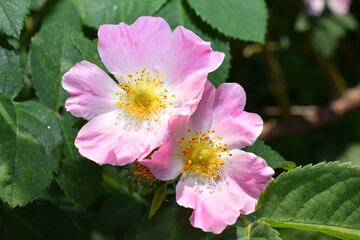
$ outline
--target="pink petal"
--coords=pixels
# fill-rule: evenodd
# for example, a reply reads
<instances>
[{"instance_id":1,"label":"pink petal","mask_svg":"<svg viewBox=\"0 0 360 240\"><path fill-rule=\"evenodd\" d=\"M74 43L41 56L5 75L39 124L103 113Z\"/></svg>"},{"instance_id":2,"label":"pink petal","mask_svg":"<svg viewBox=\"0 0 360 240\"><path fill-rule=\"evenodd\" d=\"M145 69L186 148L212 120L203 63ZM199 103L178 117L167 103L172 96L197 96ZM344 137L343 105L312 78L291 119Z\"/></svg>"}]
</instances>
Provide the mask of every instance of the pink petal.
<instances>
[{"instance_id":1,"label":"pink petal","mask_svg":"<svg viewBox=\"0 0 360 240\"><path fill-rule=\"evenodd\" d=\"M146 148L150 141L150 135L145 131L143 127L132 126L126 119L122 119L118 111L113 111L98 116L92 119L81 128L75 141L75 145L79 150L80 154L87 158L92 160L98 164L125 165L135 160Z\"/></svg>"},{"instance_id":2,"label":"pink petal","mask_svg":"<svg viewBox=\"0 0 360 240\"><path fill-rule=\"evenodd\" d=\"M149 17L140 17L135 23L129 26L124 23L117 25L102 25L99 29L98 33L99 39L98 50L103 61L108 70L120 81L127 81L127 76L145 68L151 73L158 71L164 76L163 81L165 87L169 89L169 94L177 96L173 100L174 106L179 106L199 96L203 90L208 73L218 68L224 59L224 54L220 52L216 52L211 49L210 43L204 41L192 32L180 26L172 33L166 21L161 18ZM126 80L121 80L119 76L124 76Z\"/></svg>"},{"instance_id":3,"label":"pink petal","mask_svg":"<svg viewBox=\"0 0 360 240\"><path fill-rule=\"evenodd\" d=\"M99 115L116 109L116 102L118 98L115 93L120 90L119 86L102 70L94 64L86 61L83 61L78 63L67 72L64 75L62 79L62 86L72 96L65 102L65 108L77 117L82 117L85 119L89 120Z\"/></svg>"},{"instance_id":4,"label":"pink petal","mask_svg":"<svg viewBox=\"0 0 360 240\"><path fill-rule=\"evenodd\" d=\"M171 131L168 136L166 140L157 151L152 154L151 160L143 159L140 163L148 167L155 177L161 180L171 180L175 178L181 174L182 168L184 164L184 156L182 152L178 143L181 137L183 137L186 132L186 122L189 116L181 116L181 115L172 121L171 126Z\"/></svg>"},{"instance_id":5,"label":"pink petal","mask_svg":"<svg viewBox=\"0 0 360 240\"><path fill-rule=\"evenodd\" d=\"M346 14L350 11L349 10L351 4L351 0L329 0L328 2L328 6L333 13L340 15Z\"/></svg>"},{"instance_id":6,"label":"pink petal","mask_svg":"<svg viewBox=\"0 0 360 240\"><path fill-rule=\"evenodd\" d=\"M216 94L213 112L213 120L211 128L216 131L215 135L222 137L224 143L228 144L228 149L241 148L252 145L260 134L263 127L263 120L256 114L243 111L246 99L245 93L243 89L239 84L233 83L224 83L216 90Z\"/></svg>"},{"instance_id":7,"label":"pink petal","mask_svg":"<svg viewBox=\"0 0 360 240\"><path fill-rule=\"evenodd\" d=\"M232 156L227 158L223 175L217 180L207 180L200 177L188 174L182 176L176 187L176 197L178 204L185 207L194 209L190 219L191 224L195 227L201 228L204 231L212 232L217 234L223 231L226 226L234 224L240 214L248 214L254 211L260 192L263 191L272 178L271 177L274 173L273 169L267 166L265 161L251 153L246 153L239 150L231 150Z\"/></svg>"},{"instance_id":8,"label":"pink petal","mask_svg":"<svg viewBox=\"0 0 360 240\"><path fill-rule=\"evenodd\" d=\"M140 17L132 25L128 25L123 22L118 25L101 25L98 31L99 42L98 43L98 50L102 60L107 69L118 79L122 75L126 76L130 74L135 74L136 71L140 71L144 68L152 70L159 61L159 57L163 54L163 48L168 46L171 34L171 29L165 20L159 17ZM171 61L167 61L167 64L172 64Z\"/></svg>"},{"instance_id":9,"label":"pink petal","mask_svg":"<svg viewBox=\"0 0 360 240\"><path fill-rule=\"evenodd\" d=\"M184 99L191 99L198 95L206 82L207 74L217 69L223 61L225 56L224 53L213 51L209 42L204 41L191 31L181 26L176 28L172 35L171 41L168 49L164 53L163 60L159 63L159 68L164 69L164 73L167 78L167 83L173 94L179 96L183 96Z\"/></svg>"},{"instance_id":10,"label":"pink petal","mask_svg":"<svg viewBox=\"0 0 360 240\"><path fill-rule=\"evenodd\" d=\"M316 16L320 15L323 11L325 7L325 0L304 0L304 3L306 7L309 14L313 16Z\"/></svg>"},{"instance_id":11,"label":"pink petal","mask_svg":"<svg viewBox=\"0 0 360 240\"><path fill-rule=\"evenodd\" d=\"M181 174L182 168L184 164L183 155L177 147L176 143L170 139L164 143L159 150L152 154L151 159L152 160L144 159L139 162L150 169L150 171L157 179L165 181L174 179Z\"/></svg>"},{"instance_id":12,"label":"pink petal","mask_svg":"<svg viewBox=\"0 0 360 240\"><path fill-rule=\"evenodd\" d=\"M215 95L215 88L210 81L207 81L200 101L197 106L196 111L192 114L188 124L187 123L186 129L190 129L194 131L201 131L205 132L209 130L211 126L213 110L213 107Z\"/></svg>"},{"instance_id":13,"label":"pink petal","mask_svg":"<svg viewBox=\"0 0 360 240\"><path fill-rule=\"evenodd\" d=\"M228 158L225 168L226 175L230 176L231 178L235 179L238 184L242 189L245 192L252 198L257 199L261 191L263 191L271 180L274 173L275 173L273 169L268 166L265 160L259 157L252 153L248 153L240 150L232 150L229 152L233 155ZM253 207L249 209L244 209L245 213L247 214L253 211Z\"/></svg>"},{"instance_id":14,"label":"pink petal","mask_svg":"<svg viewBox=\"0 0 360 240\"><path fill-rule=\"evenodd\" d=\"M172 127L168 127L173 124L174 121L177 122L181 119L184 119L184 122L196 109L197 105L200 100L200 97L191 100L186 103L182 104L179 108L175 109L173 113L168 116L162 117L158 124L159 125L156 130L157 134L152 137L150 145L147 148L144 153L140 156L139 155L139 160L143 159L144 158L148 155L155 149L159 147L168 137L171 133L171 130L176 129L181 130L178 128ZM180 133L183 134L183 132ZM175 123L178 124L180 123Z\"/></svg>"},{"instance_id":15,"label":"pink petal","mask_svg":"<svg viewBox=\"0 0 360 240\"><path fill-rule=\"evenodd\" d=\"M189 121L189 116L195 109L188 106L187 111L181 111L170 119L171 130L168 134L167 140L164 143L152 156L151 160L142 159L141 163L149 168L151 172L155 175L155 177L161 180L170 180L175 178L182 173L181 172L184 162L184 155L182 154L180 145L178 141L187 134L187 129L191 129L194 131L207 131L211 123L212 106L214 98L215 87L208 81L205 88L202 98L195 111L191 117L192 121Z\"/></svg>"},{"instance_id":16,"label":"pink petal","mask_svg":"<svg viewBox=\"0 0 360 240\"><path fill-rule=\"evenodd\" d=\"M249 209L254 209L256 202L256 200L246 194L233 179L225 176L222 180L217 180L213 182L209 182L203 183L189 176L183 175L176 187L176 198L179 205L189 208L193 208L194 210L190 218L191 224L195 227L201 228L203 231L216 233L217 234L221 233L227 225L231 225L235 223L240 214Z\"/></svg>"}]
</instances>

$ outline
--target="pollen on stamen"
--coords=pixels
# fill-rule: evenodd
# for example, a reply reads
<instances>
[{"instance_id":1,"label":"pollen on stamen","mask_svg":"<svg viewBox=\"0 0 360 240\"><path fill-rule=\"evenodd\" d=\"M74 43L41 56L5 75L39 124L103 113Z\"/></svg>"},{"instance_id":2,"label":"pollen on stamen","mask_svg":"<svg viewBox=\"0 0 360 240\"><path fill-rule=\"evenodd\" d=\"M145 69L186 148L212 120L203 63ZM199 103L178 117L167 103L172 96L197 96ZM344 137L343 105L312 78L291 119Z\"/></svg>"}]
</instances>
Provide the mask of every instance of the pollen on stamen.
<instances>
[{"instance_id":1,"label":"pollen on stamen","mask_svg":"<svg viewBox=\"0 0 360 240\"><path fill-rule=\"evenodd\" d=\"M226 148L224 143L220 142L221 137L217 136L210 138L208 134L211 134L215 132L214 129L206 132L198 131L194 132L190 137L188 135L186 138L182 137L178 142L179 146L182 150L185 160L184 165L182 169L183 174L193 173L205 178L209 180L214 179L219 179L221 176L221 169L223 169L225 164L222 157L227 155L232 156ZM187 128L186 132L191 132L191 130Z\"/></svg>"},{"instance_id":2,"label":"pollen on stamen","mask_svg":"<svg viewBox=\"0 0 360 240\"><path fill-rule=\"evenodd\" d=\"M161 79L162 79L164 75L156 75L156 77L151 73L146 71L146 67L140 71L140 75L137 70L135 77L131 74L128 75L129 81L123 83L119 83L119 87L123 90L123 93L118 93L115 95L120 95L119 101L115 104L120 108L133 117L138 120L152 121L157 122L159 114L167 108L173 104L169 99L168 93L168 89L165 88ZM174 98L175 94L169 95ZM123 80L123 75L119 77Z\"/></svg>"},{"instance_id":3,"label":"pollen on stamen","mask_svg":"<svg viewBox=\"0 0 360 240\"><path fill-rule=\"evenodd\" d=\"M143 165L142 165L138 162L136 162L135 165L136 169L134 172L135 179L138 185L142 185L146 184L151 185L155 183L159 183L160 182L150 171L150 169Z\"/></svg>"}]
</instances>

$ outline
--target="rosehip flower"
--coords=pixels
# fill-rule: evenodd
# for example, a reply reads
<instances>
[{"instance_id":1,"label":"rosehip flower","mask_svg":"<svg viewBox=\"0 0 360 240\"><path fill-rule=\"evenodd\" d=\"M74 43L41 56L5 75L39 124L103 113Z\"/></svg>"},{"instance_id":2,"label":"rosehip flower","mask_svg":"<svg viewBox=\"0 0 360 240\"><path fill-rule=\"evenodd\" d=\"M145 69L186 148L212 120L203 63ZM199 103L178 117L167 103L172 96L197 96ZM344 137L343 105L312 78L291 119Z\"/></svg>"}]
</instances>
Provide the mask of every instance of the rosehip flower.
<instances>
[{"instance_id":1,"label":"rosehip flower","mask_svg":"<svg viewBox=\"0 0 360 240\"><path fill-rule=\"evenodd\" d=\"M304 0L304 3L306 7L309 14L313 16L318 16L322 13L324 9L326 4L333 13L336 14L341 15L346 14L350 11L349 10L351 4L351 0Z\"/></svg>"},{"instance_id":2,"label":"rosehip flower","mask_svg":"<svg viewBox=\"0 0 360 240\"><path fill-rule=\"evenodd\" d=\"M141 17L131 25L127 25L123 22L118 25L101 25L98 31L98 50L103 63L116 79L118 84L96 65L86 61L82 61L74 66L63 76L62 83L63 88L72 96L66 100L65 108L75 116L89 120L78 133L75 144L79 150L80 154L100 164L124 165L148 155L152 150L160 145L167 133L169 120L179 115L189 115L197 105L204 87L208 73L217 69L224 59L224 54L212 50L210 44L202 40L192 32L180 26L172 32L166 21L158 17Z\"/></svg>"},{"instance_id":3,"label":"rosehip flower","mask_svg":"<svg viewBox=\"0 0 360 240\"><path fill-rule=\"evenodd\" d=\"M176 187L176 200L180 206L194 209L190 218L191 225L208 232L221 233L227 225L231 225L235 223L240 214L248 214L254 211L260 192L264 190L271 179L274 172L263 159L252 153L248 153L238 149L252 145L262 131L263 121L258 115L244 111L246 95L243 89L240 85L233 83L222 84L216 91L211 83L207 83L203 96L196 110L190 117L184 116L174 119L171 124L172 130L164 144L153 154L151 160L143 159L141 163L149 168L156 178L163 180L170 180L182 175Z\"/></svg>"}]
</instances>

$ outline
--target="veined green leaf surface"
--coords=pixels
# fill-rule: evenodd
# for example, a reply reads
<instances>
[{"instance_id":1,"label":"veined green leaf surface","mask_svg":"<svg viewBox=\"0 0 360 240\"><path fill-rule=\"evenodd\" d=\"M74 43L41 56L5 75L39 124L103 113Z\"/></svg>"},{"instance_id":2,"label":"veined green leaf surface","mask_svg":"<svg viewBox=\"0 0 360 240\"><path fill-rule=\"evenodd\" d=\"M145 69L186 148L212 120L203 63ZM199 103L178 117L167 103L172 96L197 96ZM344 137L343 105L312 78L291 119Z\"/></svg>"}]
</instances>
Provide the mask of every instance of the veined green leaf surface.
<instances>
[{"instance_id":1,"label":"veined green leaf surface","mask_svg":"<svg viewBox=\"0 0 360 240\"><path fill-rule=\"evenodd\" d=\"M15 52L4 48L0 47L0 91L9 97L13 98L17 96L23 86L23 79L19 56L16 55Z\"/></svg>"},{"instance_id":2,"label":"veined green leaf surface","mask_svg":"<svg viewBox=\"0 0 360 240\"><path fill-rule=\"evenodd\" d=\"M30 4L30 0L1 0L0 3L0 32L2 32L9 36L16 37L14 38L19 38L20 36L20 31L22 30L26 16L29 11Z\"/></svg>"},{"instance_id":3,"label":"veined green leaf surface","mask_svg":"<svg viewBox=\"0 0 360 240\"><path fill-rule=\"evenodd\" d=\"M75 201L75 203L79 205L84 209L88 207L99 193L101 188L102 176L101 167L93 162L82 157L74 145L74 141L76 136L77 131L71 127L71 123L60 117L59 116L58 121L62 132L63 142L62 148L63 152L63 157L61 166L57 177L57 181L67 196Z\"/></svg>"},{"instance_id":4,"label":"veined green leaf surface","mask_svg":"<svg viewBox=\"0 0 360 240\"><path fill-rule=\"evenodd\" d=\"M148 16L154 14L167 0L153 0L149 1L127 0L104 0L100 1L96 0L80 0L75 2L76 3L81 14L84 24L94 28L98 28L101 24L117 24L124 21L128 24L132 24L138 17L143 16Z\"/></svg>"},{"instance_id":5,"label":"veined green leaf surface","mask_svg":"<svg viewBox=\"0 0 360 240\"><path fill-rule=\"evenodd\" d=\"M189 3L198 15L206 22L227 36L242 40L264 43L266 30L267 12L266 5L264 0L239 0L235 1L231 0L188 0Z\"/></svg>"},{"instance_id":6,"label":"veined green leaf surface","mask_svg":"<svg viewBox=\"0 0 360 240\"><path fill-rule=\"evenodd\" d=\"M48 109L39 103L33 102L14 103L7 97L0 93L0 186L0 198L12 207L25 204L38 196L48 187L52 180L53 176L53 172L57 172L60 155L58 147L61 143L61 139L60 130L57 124L54 114Z\"/></svg>"},{"instance_id":7,"label":"veined green leaf surface","mask_svg":"<svg viewBox=\"0 0 360 240\"><path fill-rule=\"evenodd\" d=\"M255 221L254 223L245 228L239 227L237 227L237 240L281 240L277 231L264 222L259 221Z\"/></svg>"},{"instance_id":8,"label":"veined green leaf surface","mask_svg":"<svg viewBox=\"0 0 360 240\"><path fill-rule=\"evenodd\" d=\"M33 86L38 97L41 103L54 110L63 105L68 95L61 85L61 80L64 73L70 69L73 65L82 60L81 57L74 47L72 40L72 36L79 33L73 30L70 25L65 22L53 22L44 26L35 36L32 40L30 51L30 66Z\"/></svg>"},{"instance_id":9,"label":"veined green leaf surface","mask_svg":"<svg viewBox=\"0 0 360 240\"><path fill-rule=\"evenodd\" d=\"M360 193L359 189L360 183L360 168L349 164L341 164L337 162L323 163L312 166L299 167L281 175L271 182L264 192L260 197L256 210L256 217L274 227L284 227L323 232L323 233L343 239L360 239Z\"/></svg>"}]
</instances>

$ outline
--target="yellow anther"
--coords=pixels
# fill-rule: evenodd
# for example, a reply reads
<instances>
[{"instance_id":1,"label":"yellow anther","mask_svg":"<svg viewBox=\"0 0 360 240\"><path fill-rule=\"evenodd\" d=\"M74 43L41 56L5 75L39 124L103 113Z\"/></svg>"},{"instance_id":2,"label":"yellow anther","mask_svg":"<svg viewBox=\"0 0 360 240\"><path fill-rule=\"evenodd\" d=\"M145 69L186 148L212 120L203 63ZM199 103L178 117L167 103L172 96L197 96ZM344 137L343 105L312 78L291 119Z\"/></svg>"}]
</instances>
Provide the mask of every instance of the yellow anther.
<instances>
[{"instance_id":1,"label":"yellow anther","mask_svg":"<svg viewBox=\"0 0 360 240\"><path fill-rule=\"evenodd\" d=\"M119 83L120 88L123 90L123 93L116 93L116 95L121 96L115 105L125 110L128 114L133 115L134 119L137 119L149 121L158 121L159 110L160 112L173 104L167 100L167 96L165 93L169 91L163 86L162 82L156 79L150 72L146 72L146 68L144 68L139 77L139 71L135 72L137 78L133 78L133 75L129 74L128 76L130 80L124 83ZM119 77L123 80L123 75Z\"/></svg>"},{"instance_id":2,"label":"yellow anther","mask_svg":"<svg viewBox=\"0 0 360 240\"><path fill-rule=\"evenodd\" d=\"M207 135L215 132L214 130L210 130L206 132L198 131L193 132L191 136L183 137L177 142L181 148L184 155L185 159L184 165L182 171L183 174L190 173L195 173L200 175L208 179L219 179L221 175L220 174L220 169L223 169L225 164L221 157L226 155L230 155L226 148L224 143L219 142L220 137L213 137L211 138ZM186 132L190 133L192 129L187 129Z\"/></svg>"}]
</instances>

